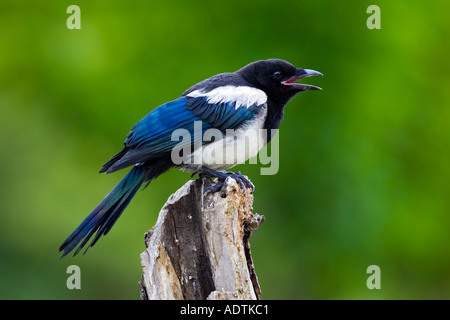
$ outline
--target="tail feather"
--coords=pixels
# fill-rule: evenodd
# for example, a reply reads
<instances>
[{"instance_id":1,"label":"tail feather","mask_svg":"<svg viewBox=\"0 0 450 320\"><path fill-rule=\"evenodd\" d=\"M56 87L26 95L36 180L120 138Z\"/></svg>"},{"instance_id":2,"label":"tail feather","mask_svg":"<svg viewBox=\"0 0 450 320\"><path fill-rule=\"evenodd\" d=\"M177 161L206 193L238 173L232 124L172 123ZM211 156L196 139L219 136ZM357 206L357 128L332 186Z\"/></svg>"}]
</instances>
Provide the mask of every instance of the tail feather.
<instances>
[{"instance_id":1,"label":"tail feather","mask_svg":"<svg viewBox=\"0 0 450 320\"><path fill-rule=\"evenodd\" d=\"M84 247L91 237L95 234L93 239L85 251L95 244L100 237L107 234L130 202L145 180L151 180L151 173L149 167L139 166L135 166L131 170L119 183L100 203L63 243L58 250L63 252L62 258L69 253L77 246L74 256Z\"/></svg>"},{"instance_id":2,"label":"tail feather","mask_svg":"<svg viewBox=\"0 0 450 320\"><path fill-rule=\"evenodd\" d=\"M99 172L100 173L106 172L113 164L119 160L127 153L129 149L126 147L125 147L115 155L107 162L103 165Z\"/></svg>"}]
</instances>

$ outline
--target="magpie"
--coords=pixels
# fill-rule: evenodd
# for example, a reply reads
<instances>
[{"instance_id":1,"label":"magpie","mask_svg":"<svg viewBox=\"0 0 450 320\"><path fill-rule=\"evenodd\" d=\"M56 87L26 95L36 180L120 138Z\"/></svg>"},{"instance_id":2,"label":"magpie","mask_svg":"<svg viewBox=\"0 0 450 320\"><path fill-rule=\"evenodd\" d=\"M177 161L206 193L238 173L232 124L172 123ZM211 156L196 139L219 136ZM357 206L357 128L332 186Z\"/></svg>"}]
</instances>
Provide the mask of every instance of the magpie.
<instances>
[{"instance_id":1,"label":"magpie","mask_svg":"<svg viewBox=\"0 0 450 320\"><path fill-rule=\"evenodd\" d=\"M239 172L235 173L224 171L239 163L232 161L202 161L202 155L224 147L225 153L230 145L236 146L242 162L256 155L261 148L272 139L271 129L277 129L284 117L284 106L298 93L309 90L322 90L316 86L295 82L299 79L322 74L315 70L297 68L289 62L279 59L270 59L253 62L235 72L218 74L196 84L184 92L179 98L159 106L134 125L124 141L124 148L101 167L100 173L111 173L132 166L131 170L99 204L60 246L59 251L63 251L62 258L76 248L74 256L93 238L85 252L96 243L102 235L106 235L143 184L147 185L154 179L172 167L217 179L216 183L203 191L216 192L221 191L221 196L226 196L227 177L235 180L243 191L246 187L254 190L253 184ZM252 140L245 145L244 137L250 130L267 133L257 142ZM173 134L177 129L189 134L184 142L173 138ZM201 139L209 129L222 134L211 139ZM179 155L184 161L174 161L174 150L176 146L181 147ZM195 158L201 161L189 161Z\"/></svg>"}]
</instances>

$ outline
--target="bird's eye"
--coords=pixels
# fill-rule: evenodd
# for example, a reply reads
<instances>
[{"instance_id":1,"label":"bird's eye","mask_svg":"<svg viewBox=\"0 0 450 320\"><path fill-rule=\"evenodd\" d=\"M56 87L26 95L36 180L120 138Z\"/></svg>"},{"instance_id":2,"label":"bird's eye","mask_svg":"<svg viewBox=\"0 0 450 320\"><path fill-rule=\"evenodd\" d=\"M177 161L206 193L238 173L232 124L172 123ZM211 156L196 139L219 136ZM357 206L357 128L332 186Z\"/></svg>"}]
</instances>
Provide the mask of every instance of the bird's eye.
<instances>
[{"instance_id":1,"label":"bird's eye","mask_svg":"<svg viewBox=\"0 0 450 320\"><path fill-rule=\"evenodd\" d=\"M276 71L273 73L273 77L278 80L280 80L282 77L282 73L280 71Z\"/></svg>"}]
</instances>

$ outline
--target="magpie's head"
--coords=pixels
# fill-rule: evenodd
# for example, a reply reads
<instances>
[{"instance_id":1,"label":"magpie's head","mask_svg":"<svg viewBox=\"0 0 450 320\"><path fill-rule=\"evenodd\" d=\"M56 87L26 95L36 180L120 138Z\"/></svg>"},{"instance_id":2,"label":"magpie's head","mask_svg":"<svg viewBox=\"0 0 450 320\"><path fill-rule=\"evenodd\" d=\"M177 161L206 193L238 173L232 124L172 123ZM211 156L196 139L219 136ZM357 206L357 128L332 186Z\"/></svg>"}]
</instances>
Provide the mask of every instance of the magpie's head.
<instances>
[{"instance_id":1,"label":"magpie's head","mask_svg":"<svg viewBox=\"0 0 450 320\"><path fill-rule=\"evenodd\" d=\"M275 101L286 103L299 92L310 90L321 90L321 88L316 86L306 84L298 83L296 81L303 78L316 75L322 75L320 72L308 69L297 68L289 62L279 59L270 59L268 60L262 60L251 63L236 72L242 76L242 77L256 87L266 92L269 98Z\"/></svg>"}]
</instances>

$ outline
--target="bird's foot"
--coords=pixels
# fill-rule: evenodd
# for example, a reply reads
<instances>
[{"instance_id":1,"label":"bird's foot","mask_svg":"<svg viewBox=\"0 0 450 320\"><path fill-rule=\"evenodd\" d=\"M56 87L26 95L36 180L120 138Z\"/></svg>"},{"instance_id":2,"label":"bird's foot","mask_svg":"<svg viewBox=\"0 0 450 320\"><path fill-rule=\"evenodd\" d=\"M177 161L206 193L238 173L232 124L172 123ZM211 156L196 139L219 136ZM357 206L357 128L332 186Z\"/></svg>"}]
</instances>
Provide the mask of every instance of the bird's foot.
<instances>
[{"instance_id":1,"label":"bird's foot","mask_svg":"<svg viewBox=\"0 0 450 320\"><path fill-rule=\"evenodd\" d=\"M228 185L228 178L234 179L245 194L246 188L251 188L253 194L255 188L253 184L243 175L238 171L236 173L230 172L224 172L226 171L220 172L214 171L213 174L204 172L205 175L210 176L217 177L218 182L214 185L208 187L204 189L204 193L210 191L213 193L220 191L222 198L226 198L226 192Z\"/></svg>"}]
</instances>

